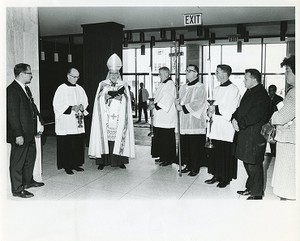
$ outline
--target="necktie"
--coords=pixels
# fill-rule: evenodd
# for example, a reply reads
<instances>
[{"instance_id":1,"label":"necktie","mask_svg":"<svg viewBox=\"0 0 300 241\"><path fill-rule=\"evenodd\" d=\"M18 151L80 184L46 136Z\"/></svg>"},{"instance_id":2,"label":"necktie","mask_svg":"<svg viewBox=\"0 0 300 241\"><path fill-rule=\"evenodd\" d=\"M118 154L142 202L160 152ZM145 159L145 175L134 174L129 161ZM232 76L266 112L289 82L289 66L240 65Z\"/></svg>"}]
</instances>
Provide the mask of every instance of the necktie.
<instances>
[{"instance_id":1,"label":"necktie","mask_svg":"<svg viewBox=\"0 0 300 241\"><path fill-rule=\"evenodd\" d=\"M25 86L25 88L27 95L31 102L32 103L34 103L34 98L33 100L32 94L29 87L27 86Z\"/></svg>"},{"instance_id":2,"label":"necktie","mask_svg":"<svg viewBox=\"0 0 300 241\"><path fill-rule=\"evenodd\" d=\"M32 94L29 87L27 86L25 86L25 89L28 97L31 103L32 107L32 114L34 119L35 119L37 114L36 109L32 95Z\"/></svg>"},{"instance_id":3,"label":"necktie","mask_svg":"<svg viewBox=\"0 0 300 241\"><path fill-rule=\"evenodd\" d=\"M38 114L41 123L43 124L44 122L38 110L36 105L35 105L33 97L29 87L26 84L25 88L27 95L32 105L33 111L33 118L37 118L36 117Z\"/></svg>"}]
</instances>

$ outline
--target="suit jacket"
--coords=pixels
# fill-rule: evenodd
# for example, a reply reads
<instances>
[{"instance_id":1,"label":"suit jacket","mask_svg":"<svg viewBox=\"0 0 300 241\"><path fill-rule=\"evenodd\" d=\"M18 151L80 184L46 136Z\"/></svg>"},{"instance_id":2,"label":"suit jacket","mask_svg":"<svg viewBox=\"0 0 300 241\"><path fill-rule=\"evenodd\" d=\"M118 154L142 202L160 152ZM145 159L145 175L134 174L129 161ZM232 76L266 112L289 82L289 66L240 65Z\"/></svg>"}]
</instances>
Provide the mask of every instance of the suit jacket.
<instances>
[{"instance_id":1,"label":"suit jacket","mask_svg":"<svg viewBox=\"0 0 300 241\"><path fill-rule=\"evenodd\" d=\"M266 142L264 138L260 133L263 125L268 122L269 118L270 99L263 85L259 84L258 85L246 91L242 98L239 106L233 115L233 117L237 120L239 128L240 129L237 136L237 143L235 156L239 159L247 163L254 164L261 163L263 160L266 146Z\"/></svg>"},{"instance_id":2,"label":"suit jacket","mask_svg":"<svg viewBox=\"0 0 300 241\"><path fill-rule=\"evenodd\" d=\"M15 143L15 138L19 136L24 136L24 142L29 142L33 139L36 132L36 124L37 118L36 113L33 108L33 106L26 94L20 85L14 80L7 88L7 143Z\"/></svg>"},{"instance_id":3,"label":"suit jacket","mask_svg":"<svg viewBox=\"0 0 300 241\"><path fill-rule=\"evenodd\" d=\"M272 115L272 114L277 111L278 111L277 104L281 102L282 100L283 102L283 98L280 96L276 94L275 94L273 98L272 100L271 98L270 107L270 119Z\"/></svg>"},{"instance_id":4,"label":"suit jacket","mask_svg":"<svg viewBox=\"0 0 300 241\"><path fill-rule=\"evenodd\" d=\"M296 123L295 118L296 113L295 102L295 87L294 87L290 89L286 95L285 99L283 101L283 106L281 109L274 113L271 119L271 123L276 125L277 131L276 129L276 134L275 139L279 142L290 143L295 144L295 127Z\"/></svg>"},{"instance_id":5,"label":"suit jacket","mask_svg":"<svg viewBox=\"0 0 300 241\"><path fill-rule=\"evenodd\" d=\"M148 89L142 88L144 89L139 89L139 103L143 102L147 102L147 101L149 98L149 94L147 90Z\"/></svg>"}]
</instances>

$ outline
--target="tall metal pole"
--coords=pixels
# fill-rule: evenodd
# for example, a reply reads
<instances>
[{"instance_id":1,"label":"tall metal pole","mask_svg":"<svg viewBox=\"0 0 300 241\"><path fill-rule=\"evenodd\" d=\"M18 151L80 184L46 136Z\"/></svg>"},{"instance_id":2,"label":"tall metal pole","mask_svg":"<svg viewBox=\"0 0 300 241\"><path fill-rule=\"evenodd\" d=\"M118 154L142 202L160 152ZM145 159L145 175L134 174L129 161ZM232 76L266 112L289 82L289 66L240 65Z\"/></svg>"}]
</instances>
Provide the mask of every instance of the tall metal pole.
<instances>
[{"instance_id":1,"label":"tall metal pole","mask_svg":"<svg viewBox=\"0 0 300 241\"><path fill-rule=\"evenodd\" d=\"M176 92L177 100L179 97L180 79L180 69L179 71L180 65L180 56L184 53L180 52L180 46L176 40L175 42L175 52L172 54L170 54L170 57L175 57L175 78L176 88ZM180 114L178 110L177 112L177 120L178 138L178 156L179 172L179 176L182 176L182 165L181 154L180 135Z\"/></svg>"},{"instance_id":2,"label":"tall metal pole","mask_svg":"<svg viewBox=\"0 0 300 241\"><path fill-rule=\"evenodd\" d=\"M154 103L153 92L153 74L152 76L153 68L153 47L151 42L150 44L150 65L149 78L151 86L151 98L149 98L149 106ZM147 136L154 137L153 116L153 110L150 110L150 116L151 120L150 127L150 131Z\"/></svg>"},{"instance_id":3,"label":"tall metal pole","mask_svg":"<svg viewBox=\"0 0 300 241\"><path fill-rule=\"evenodd\" d=\"M176 61L176 71L175 69L176 82L177 98L179 98L180 79L180 73L179 75L180 69L180 46L177 41L175 41L175 45ZM177 116L178 122L177 120L178 134L178 150L179 172L179 176L182 176L182 169L181 150L180 133L180 114L178 110L177 112Z\"/></svg>"}]
</instances>

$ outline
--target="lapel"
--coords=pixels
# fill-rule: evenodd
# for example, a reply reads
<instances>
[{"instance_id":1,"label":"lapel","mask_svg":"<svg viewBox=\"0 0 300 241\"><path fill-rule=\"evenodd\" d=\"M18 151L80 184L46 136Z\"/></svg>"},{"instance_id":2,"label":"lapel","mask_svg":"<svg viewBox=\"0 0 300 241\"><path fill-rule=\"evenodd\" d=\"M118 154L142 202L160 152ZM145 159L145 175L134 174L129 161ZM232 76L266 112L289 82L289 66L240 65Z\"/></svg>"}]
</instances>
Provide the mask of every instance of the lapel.
<instances>
[{"instance_id":1,"label":"lapel","mask_svg":"<svg viewBox=\"0 0 300 241\"><path fill-rule=\"evenodd\" d=\"M18 84L14 79L13 83L12 83L14 87L20 94L22 96L27 99L29 103L30 101L27 95L23 89L20 85L21 84Z\"/></svg>"},{"instance_id":2,"label":"lapel","mask_svg":"<svg viewBox=\"0 0 300 241\"><path fill-rule=\"evenodd\" d=\"M27 103L30 109L33 113L33 115L36 115L35 111L34 104L32 104L29 98L21 86L14 80L14 82L12 83L14 87L19 94L21 98L21 102L26 103Z\"/></svg>"}]
</instances>

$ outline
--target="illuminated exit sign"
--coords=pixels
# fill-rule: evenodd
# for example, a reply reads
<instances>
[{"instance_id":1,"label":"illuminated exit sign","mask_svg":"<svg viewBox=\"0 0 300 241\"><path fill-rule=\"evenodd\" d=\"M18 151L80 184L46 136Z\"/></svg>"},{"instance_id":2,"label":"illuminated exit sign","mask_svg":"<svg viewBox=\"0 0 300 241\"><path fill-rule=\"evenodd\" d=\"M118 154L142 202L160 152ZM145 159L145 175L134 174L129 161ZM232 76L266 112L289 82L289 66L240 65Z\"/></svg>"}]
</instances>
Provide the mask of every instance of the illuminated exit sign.
<instances>
[{"instance_id":1,"label":"illuminated exit sign","mask_svg":"<svg viewBox=\"0 0 300 241\"><path fill-rule=\"evenodd\" d=\"M184 24L185 26L196 25L202 25L202 15L201 13L198 13L194 14L184 14Z\"/></svg>"}]
</instances>

